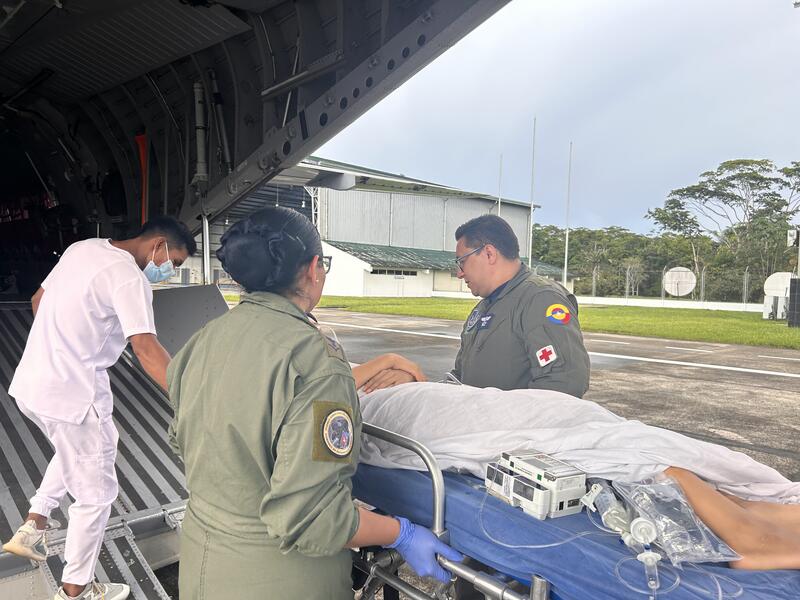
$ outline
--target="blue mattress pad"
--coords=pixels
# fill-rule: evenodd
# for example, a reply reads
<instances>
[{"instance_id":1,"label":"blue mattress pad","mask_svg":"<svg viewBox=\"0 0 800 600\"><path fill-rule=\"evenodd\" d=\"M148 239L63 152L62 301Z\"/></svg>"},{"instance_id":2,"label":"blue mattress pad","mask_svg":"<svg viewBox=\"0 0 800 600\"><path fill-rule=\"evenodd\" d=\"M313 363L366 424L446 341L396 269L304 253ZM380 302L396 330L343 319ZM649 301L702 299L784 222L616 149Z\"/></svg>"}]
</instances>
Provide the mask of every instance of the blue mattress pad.
<instances>
[{"instance_id":1,"label":"blue mattress pad","mask_svg":"<svg viewBox=\"0 0 800 600\"><path fill-rule=\"evenodd\" d=\"M644 569L618 536L601 532L591 521L585 511L579 514L540 521L486 493L482 481L468 475L445 472L446 500L445 525L450 535L450 544L461 552L523 582L529 582L533 573L546 578L551 584L553 597L559 600L634 599L647 598ZM660 561L661 587L657 597L672 600L712 600L720 597L718 582L724 600L795 600L800 599L800 571L749 571L730 568L726 565L701 564L700 570L691 565L676 570L666 561ZM432 511L432 487L429 473L409 470L380 468L361 464L353 480L353 493L355 497L389 514L398 515L430 527ZM539 549L506 547L522 545L542 545L558 542L583 532L593 532L556 547ZM620 581L615 571L629 584L640 591L631 590Z\"/></svg>"}]
</instances>

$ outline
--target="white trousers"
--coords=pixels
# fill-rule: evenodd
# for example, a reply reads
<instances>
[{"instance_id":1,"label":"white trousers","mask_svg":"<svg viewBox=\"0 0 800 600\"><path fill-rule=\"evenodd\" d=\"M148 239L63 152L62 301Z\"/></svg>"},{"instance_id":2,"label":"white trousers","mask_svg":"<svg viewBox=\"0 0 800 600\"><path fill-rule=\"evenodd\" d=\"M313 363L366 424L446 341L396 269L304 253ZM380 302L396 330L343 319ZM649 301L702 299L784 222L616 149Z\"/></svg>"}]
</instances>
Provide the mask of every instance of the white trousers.
<instances>
[{"instance_id":1,"label":"white trousers","mask_svg":"<svg viewBox=\"0 0 800 600\"><path fill-rule=\"evenodd\" d=\"M69 493L76 500L70 507L65 549L66 563L61 582L84 586L92 581L111 507L119 492L115 469L118 433L111 416L100 418L94 408L90 409L84 421L78 425L43 418L28 410L22 403L18 403L21 411L41 429L55 449L55 454L49 463L40 486L32 499L30 512L49 517L52 510L58 507L65 494Z\"/></svg>"}]
</instances>

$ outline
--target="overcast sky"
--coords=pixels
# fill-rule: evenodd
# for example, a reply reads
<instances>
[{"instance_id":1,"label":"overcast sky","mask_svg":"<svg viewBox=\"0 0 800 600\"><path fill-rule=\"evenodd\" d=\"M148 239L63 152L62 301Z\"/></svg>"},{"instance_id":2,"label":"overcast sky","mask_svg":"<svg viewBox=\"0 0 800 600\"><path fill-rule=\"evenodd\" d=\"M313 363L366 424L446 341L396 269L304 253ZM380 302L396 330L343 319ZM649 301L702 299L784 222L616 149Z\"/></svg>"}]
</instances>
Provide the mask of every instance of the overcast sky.
<instances>
[{"instance_id":1,"label":"overcast sky","mask_svg":"<svg viewBox=\"0 0 800 600\"><path fill-rule=\"evenodd\" d=\"M569 141L574 143L570 224L595 228L616 225L647 233L653 227L643 217L648 208L661 205L670 190L696 182L699 174L733 158L770 158L782 166L800 158L800 11L788 0L514 0L314 154L476 191L497 194L499 154L503 153L503 196L529 201L533 122L537 118L535 202L543 206L536 214L537 223L564 224Z\"/></svg>"}]
</instances>

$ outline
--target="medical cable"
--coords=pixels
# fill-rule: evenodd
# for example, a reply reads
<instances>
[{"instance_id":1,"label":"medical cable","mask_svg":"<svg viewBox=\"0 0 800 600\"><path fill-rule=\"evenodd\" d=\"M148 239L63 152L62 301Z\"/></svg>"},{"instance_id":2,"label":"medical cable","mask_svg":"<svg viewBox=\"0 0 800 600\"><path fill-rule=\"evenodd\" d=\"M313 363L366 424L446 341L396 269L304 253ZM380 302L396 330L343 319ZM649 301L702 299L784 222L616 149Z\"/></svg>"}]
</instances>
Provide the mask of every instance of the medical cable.
<instances>
[{"instance_id":1,"label":"medical cable","mask_svg":"<svg viewBox=\"0 0 800 600\"><path fill-rule=\"evenodd\" d=\"M676 578L676 582L669 588L661 590L658 563L661 558L659 554L652 551L650 544L655 540L656 534L654 523L645 518L639 517L631 522L631 537L640 544L643 551L632 557L628 557L618 562L615 568L615 576L627 587L644 594L649 594L651 599L655 600L657 591L665 594L683 583L684 587L717 600L735 599L742 595L744 590L738 583L728 577L711 573L691 562L686 562L687 566L702 573L712 579L715 589L709 590L701 586L690 583L685 579L681 582L680 576L669 566L661 566L662 570L669 570ZM644 565L646 578L649 591L647 592L630 585L622 576L620 569L623 563L635 558ZM720 581L722 579L737 590L730 594L724 593Z\"/></svg>"},{"instance_id":2,"label":"medical cable","mask_svg":"<svg viewBox=\"0 0 800 600\"><path fill-rule=\"evenodd\" d=\"M487 498L490 495L487 487L479 509L478 519L482 532L488 539L502 547L513 549L543 549L557 547L583 537L590 535L598 535L607 536L612 534L601 531L585 531L574 534L563 540L547 544L539 544L535 545L527 544L511 544L501 541L490 534L486 528L483 516ZM618 535L615 531L612 535Z\"/></svg>"},{"instance_id":3,"label":"medical cable","mask_svg":"<svg viewBox=\"0 0 800 600\"><path fill-rule=\"evenodd\" d=\"M659 570L662 574L666 571L675 578L675 582L667 588L657 590L660 595L667 594L681 585L690 590L716 600L734 600L744 594L744 588L738 582L726 576L712 573L693 563L686 563L686 566L707 576L713 581L715 589L710 590L681 578L678 572L671 565L662 565ZM627 582L620 571L624 564L633 560L638 560L637 555L622 558L616 565L614 571L615 575L624 586L631 590L641 594L648 595L652 598L656 599L655 590L639 588ZM721 581L730 585L736 590L729 593L724 590Z\"/></svg>"},{"instance_id":4,"label":"medical cable","mask_svg":"<svg viewBox=\"0 0 800 600\"><path fill-rule=\"evenodd\" d=\"M740 584L728 576L712 573L698 565L693 563L687 563L687 566L707 576L714 581L717 589L717 600L736 599L743 595L744 591L744 587ZM708 591L703 588L690 583L684 582L684 585L692 590L704 593ZM720 582L725 582L736 590L729 593L724 590Z\"/></svg>"},{"instance_id":5,"label":"medical cable","mask_svg":"<svg viewBox=\"0 0 800 600\"><path fill-rule=\"evenodd\" d=\"M627 588L637 593L649 596L651 598L655 598L656 594L663 595L675 590L681 583L680 575L670 566L666 565L661 568L662 572L666 571L676 578L675 580L669 587L660 589L658 591L648 588L639 588L625 580L621 572L621 567L625 564L631 561L638 561L637 556L627 556L619 560L616 564L614 569L614 573L620 582Z\"/></svg>"},{"instance_id":6,"label":"medical cable","mask_svg":"<svg viewBox=\"0 0 800 600\"><path fill-rule=\"evenodd\" d=\"M617 531L606 527L600 523L597 522L593 516L593 512L590 510L585 510L586 513L591 523L598 529L603 532L617 536L621 535Z\"/></svg>"},{"instance_id":7,"label":"medical cable","mask_svg":"<svg viewBox=\"0 0 800 600\"><path fill-rule=\"evenodd\" d=\"M694 591L718 600L734 600L742 595L744 591L742 586L729 577L712 573L693 563L687 563L687 565L712 579L716 589L712 590L682 580L677 570L670 565L662 565L658 572L662 574L666 573L675 579L670 586L663 589L660 585L660 578L657 589L649 588L639 588L625 580L621 572L622 566L631 561L641 562L637 555L624 557L617 562L614 569L614 573L618 580L627 588L636 593L648 596L650 600L654 600L677 589L681 584ZM595 520L590 510L586 510L588 519L598 531L585 531L574 534L560 541L546 544L510 544L496 538L489 533L485 525L484 514L487 498L490 494L486 487L479 510L478 519L482 533L491 541L499 546L511 549L546 549L560 546L589 535L612 536L620 536L619 532L605 527ZM729 594L723 591L720 580L729 584L737 590ZM645 576L650 579L646 569ZM645 547L649 551L649 544Z\"/></svg>"}]
</instances>

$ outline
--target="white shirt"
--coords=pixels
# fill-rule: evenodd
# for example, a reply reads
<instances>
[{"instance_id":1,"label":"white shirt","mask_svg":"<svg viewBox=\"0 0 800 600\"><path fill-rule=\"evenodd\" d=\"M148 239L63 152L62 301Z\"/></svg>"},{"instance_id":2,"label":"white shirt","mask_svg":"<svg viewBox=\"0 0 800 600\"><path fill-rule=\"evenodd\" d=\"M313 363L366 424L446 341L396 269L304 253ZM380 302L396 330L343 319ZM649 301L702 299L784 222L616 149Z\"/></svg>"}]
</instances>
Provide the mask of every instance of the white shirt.
<instances>
[{"instance_id":1,"label":"white shirt","mask_svg":"<svg viewBox=\"0 0 800 600\"><path fill-rule=\"evenodd\" d=\"M44 292L21 359L9 388L9 395L38 415L54 420L80 424L92 405L101 417L110 415L113 408L113 398L106 370L117 362L130 337L137 334L156 333L152 305L152 288L130 253L114 247L108 239L89 239L71 245L42 284Z\"/></svg>"}]
</instances>

